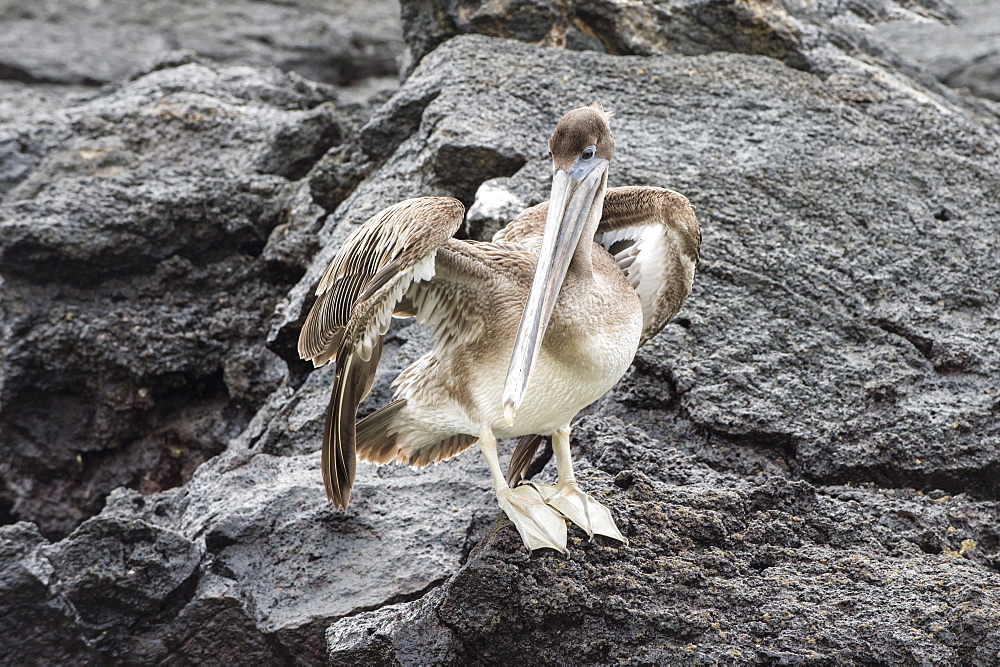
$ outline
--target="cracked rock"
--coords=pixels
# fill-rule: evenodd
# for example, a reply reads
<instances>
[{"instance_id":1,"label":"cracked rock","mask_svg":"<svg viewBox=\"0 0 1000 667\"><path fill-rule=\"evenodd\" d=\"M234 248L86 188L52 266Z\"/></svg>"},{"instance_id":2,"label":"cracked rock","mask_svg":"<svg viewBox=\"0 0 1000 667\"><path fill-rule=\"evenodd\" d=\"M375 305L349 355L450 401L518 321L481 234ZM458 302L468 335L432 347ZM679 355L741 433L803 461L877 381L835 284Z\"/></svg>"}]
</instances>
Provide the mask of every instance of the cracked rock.
<instances>
[{"instance_id":1,"label":"cracked rock","mask_svg":"<svg viewBox=\"0 0 1000 667\"><path fill-rule=\"evenodd\" d=\"M473 552L468 562L440 588L422 599L341 620L328 630L328 659L336 664L434 661L440 664L497 663L529 655L539 662L558 662L570 654L578 662L604 664L622 661L711 663L715 662L868 661L992 662L1000 651L997 588L1000 577L955 552L926 553L866 509L879 500L870 493L854 489L839 497L811 486L775 478L749 483L733 478L668 486L635 470L624 491L606 473L593 471L581 474L581 483L615 513L630 545L602 540L589 543L578 529L571 529L571 559L548 551L527 558L517 534L502 519ZM694 479L701 464L686 462Z\"/></svg>"},{"instance_id":2,"label":"cracked rock","mask_svg":"<svg viewBox=\"0 0 1000 667\"><path fill-rule=\"evenodd\" d=\"M444 40L459 34L476 33L533 43L620 55L705 54L720 51L770 56L798 69L828 73L845 54L876 62L885 61L897 66L904 63L870 36L871 26L889 21L931 22L951 20L956 13L949 3L936 0L901 2L894 0L864 0L848 3L828 3L816 1L786 3L763 0L661 0L622 3L611 0L511 0L460 2L456 0L402 0L402 20L407 49L404 68L407 72Z\"/></svg>"}]
</instances>

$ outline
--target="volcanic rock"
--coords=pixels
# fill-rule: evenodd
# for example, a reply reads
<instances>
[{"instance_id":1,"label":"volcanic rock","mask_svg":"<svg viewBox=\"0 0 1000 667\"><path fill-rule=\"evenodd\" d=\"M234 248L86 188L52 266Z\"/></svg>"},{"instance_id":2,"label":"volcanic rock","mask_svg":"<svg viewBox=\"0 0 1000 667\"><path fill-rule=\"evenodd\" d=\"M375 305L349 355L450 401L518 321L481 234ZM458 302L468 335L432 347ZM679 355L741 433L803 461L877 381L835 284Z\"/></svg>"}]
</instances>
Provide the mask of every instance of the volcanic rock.
<instances>
[{"instance_id":1,"label":"volcanic rock","mask_svg":"<svg viewBox=\"0 0 1000 667\"><path fill-rule=\"evenodd\" d=\"M893 49L923 65L941 81L953 87L967 90L973 94L1000 102L1000 13L992 0L952 0L957 16L954 22L943 23L935 21L896 21L877 26L875 35L890 44Z\"/></svg>"},{"instance_id":2,"label":"volcanic rock","mask_svg":"<svg viewBox=\"0 0 1000 667\"><path fill-rule=\"evenodd\" d=\"M342 138L331 89L279 71L214 66L194 62L155 71L91 99L0 128L22 169L8 181L0 206L0 265L2 272L0 383L0 493L15 518L35 521L47 535L63 535L102 507L106 494L121 484L151 492L184 482L201 462L222 451L286 374L283 362L264 347L262 329L279 297L302 272L294 256L276 257L274 237L293 221L322 218L323 209L286 210L291 183Z\"/></svg>"},{"instance_id":3,"label":"volcanic rock","mask_svg":"<svg viewBox=\"0 0 1000 667\"><path fill-rule=\"evenodd\" d=\"M956 17L950 4L936 0L901 2L894 0L864 0L848 3L802 2L786 3L769 0L648 0L626 3L609 0L402 0L402 20L407 49L404 71L408 71L443 41L458 34L476 33L539 44L563 46L573 50L598 51L616 55L705 54L720 51L770 56L798 69L828 73L845 54L876 62L887 59L897 66L902 63L868 36L871 25L893 20L943 21Z\"/></svg>"},{"instance_id":4,"label":"volcanic rock","mask_svg":"<svg viewBox=\"0 0 1000 667\"><path fill-rule=\"evenodd\" d=\"M445 3L405 3L407 39L420 61L400 90L378 108L336 104L337 91L276 70L225 66L177 53L102 91L4 84L16 96L0 101L0 439L0 512L0 630L3 662L465 663L523 661L995 663L1000 657L1000 255L1000 134L990 113L863 37L869 23L913 13L952 17L944 3L757 3L556 3L533 2L467 3L462 16ZM546 199L550 176L545 140L564 111L597 99L612 111L617 150L609 182L670 187L691 198L705 234L694 291L681 314L639 353L624 381L577 419L572 439L581 484L610 508L630 543L621 545L570 528L570 555L527 554L494 498L476 449L430 469L361 466L350 510L337 512L324 502L318 450L334 370L299 362L294 344L317 280L344 237L379 209L409 196L450 194L470 209L463 235L485 239L514 210ZM366 413L390 399L390 379L430 347L427 332L407 321L392 328ZM603 21L599 39L577 24L587 6ZM543 448L534 479L552 481ZM557 43L562 21L569 50L523 43ZM520 39L458 35L472 29ZM412 41L422 20L427 44Z\"/></svg>"}]
</instances>

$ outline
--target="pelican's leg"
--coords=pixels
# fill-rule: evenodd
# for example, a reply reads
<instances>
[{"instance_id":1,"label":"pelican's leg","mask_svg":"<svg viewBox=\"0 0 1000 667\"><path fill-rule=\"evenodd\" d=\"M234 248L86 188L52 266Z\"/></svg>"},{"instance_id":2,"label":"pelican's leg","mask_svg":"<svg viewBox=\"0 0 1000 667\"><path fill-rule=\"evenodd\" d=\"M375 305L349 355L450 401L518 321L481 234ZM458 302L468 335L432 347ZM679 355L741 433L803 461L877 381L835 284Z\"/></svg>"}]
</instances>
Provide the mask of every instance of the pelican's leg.
<instances>
[{"instance_id":1,"label":"pelican's leg","mask_svg":"<svg viewBox=\"0 0 1000 667\"><path fill-rule=\"evenodd\" d=\"M552 444L557 465L558 483L554 486L531 483L539 492L545 501L587 532L591 539L595 533L616 539L627 544L628 540L622 534L617 527L609 509L597 502L579 488L573 471L569 439L570 428L567 426L553 433Z\"/></svg>"},{"instance_id":2,"label":"pelican's leg","mask_svg":"<svg viewBox=\"0 0 1000 667\"><path fill-rule=\"evenodd\" d=\"M567 530L564 518L543 501L537 490L530 486L521 486L516 489L511 489L505 479L498 459L496 438L489 426L480 430L480 447L489 468L493 482L498 504L515 526L529 552L536 549L551 548L566 554Z\"/></svg>"}]
</instances>

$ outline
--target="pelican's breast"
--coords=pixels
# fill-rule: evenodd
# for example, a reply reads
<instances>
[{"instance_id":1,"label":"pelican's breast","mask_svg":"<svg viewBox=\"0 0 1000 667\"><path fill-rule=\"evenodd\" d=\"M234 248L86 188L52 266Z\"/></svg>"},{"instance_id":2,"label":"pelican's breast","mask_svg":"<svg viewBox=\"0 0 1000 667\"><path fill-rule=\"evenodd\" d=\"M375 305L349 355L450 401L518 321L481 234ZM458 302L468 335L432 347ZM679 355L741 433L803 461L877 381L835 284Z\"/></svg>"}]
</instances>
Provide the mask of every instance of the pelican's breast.
<instances>
[{"instance_id":1,"label":"pelican's breast","mask_svg":"<svg viewBox=\"0 0 1000 667\"><path fill-rule=\"evenodd\" d=\"M532 371L522 404L517 413L513 430L507 426L500 410L490 415L490 423L501 437L533 433L547 434L567 424L577 412L597 400L616 384L628 369L634 357L642 331L642 313L639 298L616 267L612 267L615 273L595 271L593 287L584 294L569 289L565 303L560 299L549 325L538 359Z\"/></svg>"}]
</instances>

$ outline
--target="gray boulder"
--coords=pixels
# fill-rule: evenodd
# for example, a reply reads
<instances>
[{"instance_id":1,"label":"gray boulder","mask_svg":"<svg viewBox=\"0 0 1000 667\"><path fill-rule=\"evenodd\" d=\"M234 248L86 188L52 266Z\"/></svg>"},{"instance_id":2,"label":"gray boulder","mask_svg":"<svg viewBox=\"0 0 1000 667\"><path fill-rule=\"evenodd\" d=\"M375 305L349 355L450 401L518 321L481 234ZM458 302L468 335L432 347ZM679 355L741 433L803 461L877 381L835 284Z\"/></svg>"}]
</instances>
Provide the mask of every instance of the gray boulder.
<instances>
[{"instance_id":1,"label":"gray boulder","mask_svg":"<svg viewBox=\"0 0 1000 667\"><path fill-rule=\"evenodd\" d=\"M43 555L48 543L38 532L37 527L26 521L0 527L0 629L3 639L0 643L0 662L7 664L49 662L74 665L85 664L90 655L85 642L73 625L71 609L52 586L54 567Z\"/></svg>"},{"instance_id":2,"label":"gray boulder","mask_svg":"<svg viewBox=\"0 0 1000 667\"><path fill-rule=\"evenodd\" d=\"M488 480L477 474L477 460L466 458L422 472L362 466L350 512L335 512L324 500L316 456L274 456L236 448L202 466L185 487L150 496L122 489L110 495L106 509L59 542L48 544L29 523L0 528L0 587L6 591L0 625L8 630L30 631L31 642L4 650L4 655L42 664L62 655L77 661L85 656L134 663L222 659L319 664L325 652L324 629L333 621L393 602L415 599L444 581L462 564L493 515Z\"/></svg>"},{"instance_id":3,"label":"gray boulder","mask_svg":"<svg viewBox=\"0 0 1000 667\"><path fill-rule=\"evenodd\" d=\"M309 227L326 214L317 206L285 207L296 195L292 183L342 137L333 90L289 73L186 63L153 71L91 99L0 126L1 143L14 148L11 162L22 165L0 193L0 260L3 299L0 308L0 495L16 518L37 522L45 534L60 536L100 509L109 491L123 484L151 492L183 483L200 463L223 450L286 375L285 364L263 346L263 331L273 305L301 273L301 263L315 248L301 242L278 252L289 227Z\"/></svg>"},{"instance_id":4,"label":"gray boulder","mask_svg":"<svg viewBox=\"0 0 1000 667\"><path fill-rule=\"evenodd\" d=\"M389 606L339 621L327 631L331 664L495 664L506 662L601 664L632 662L659 664L735 664L812 662L898 664L991 664L1000 652L998 573L966 558L973 540L947 553L927 554L883 521L881 504L893 496L878 491L839 487L822 489L777 477L754 483L724 477L661 445L658 451L691 477L686 484L665 484L631 468L612 476L600 470L584 474L581 481L619 516L630 545L586 541L577 531L569 560L551 553L527 558L516 534L507 528L489 533L462 568L442 586L420 600ZM593 417L581 430L600 428L606 445L627 456L635 434ZM927 497L913 510L934 512L935 502ZM954 498L952 510L959 514L970 504ZM589 452L591 432L582 448Z\"/></svg>"},{"instance_id":5,"label":"gray boulder","mask_svg":"<svg viewBox=\"0 0 1000 667\"><path fill-rule=\"evenodd\" d=\"M94 3L83 0L72 0L51 6L4 0L0 5L0 22L5 28L0 44L0 78L39 83L101 84L118 81L133 72L139 63L160 60L163 53L176 50L191 50L219 62L259 66L275 66L326 83L345 85L366 77L396 74L395 56L402 50L397 1L391 0L338 2L334 13L328 3L311 0L287 2L245 2L229 0L207 4L193 1L159 0L137 3L121 0Z\"/></svg>"},{"instance_id":6,"label":"gray boulder","mask_svg":"<svg viewBox=\"0 0 1000 667\"><path fill-rule=\"evenodd\" d=\"M1000 13L992 0L952 0L957 16L954 22L942 23L931 21L912 22L896 21L877 26L875 34L900 53L922 64L937 78L950 86L967 90L976 95L1000 102Z\"/></svg>"},{"instance_id":7,"label":"gray boulder","mask_svg":"<svg viewBox=\"0 0 1000 667\"><path fill-rule=\"evenodd\" d=\"M598 51L616 55L646 55L669 54L699 55L720 51L772 56L797 69L828 74L843 56L859 57L873 63L902 64L869 35L872 25L888 21L919 20L930 22L952 19L956 15L950 3L944 0L918 0L910 3L893 0L864 0L848 3L829 3L812 0L792 3L763 0L646 0L625 3L612 0L493 0L489 1L427 0L402 0L402 22L407 48L405 62L411 69L440 43L455 35L475 33L573 49Z\"/></svg>"}]
</instances>

